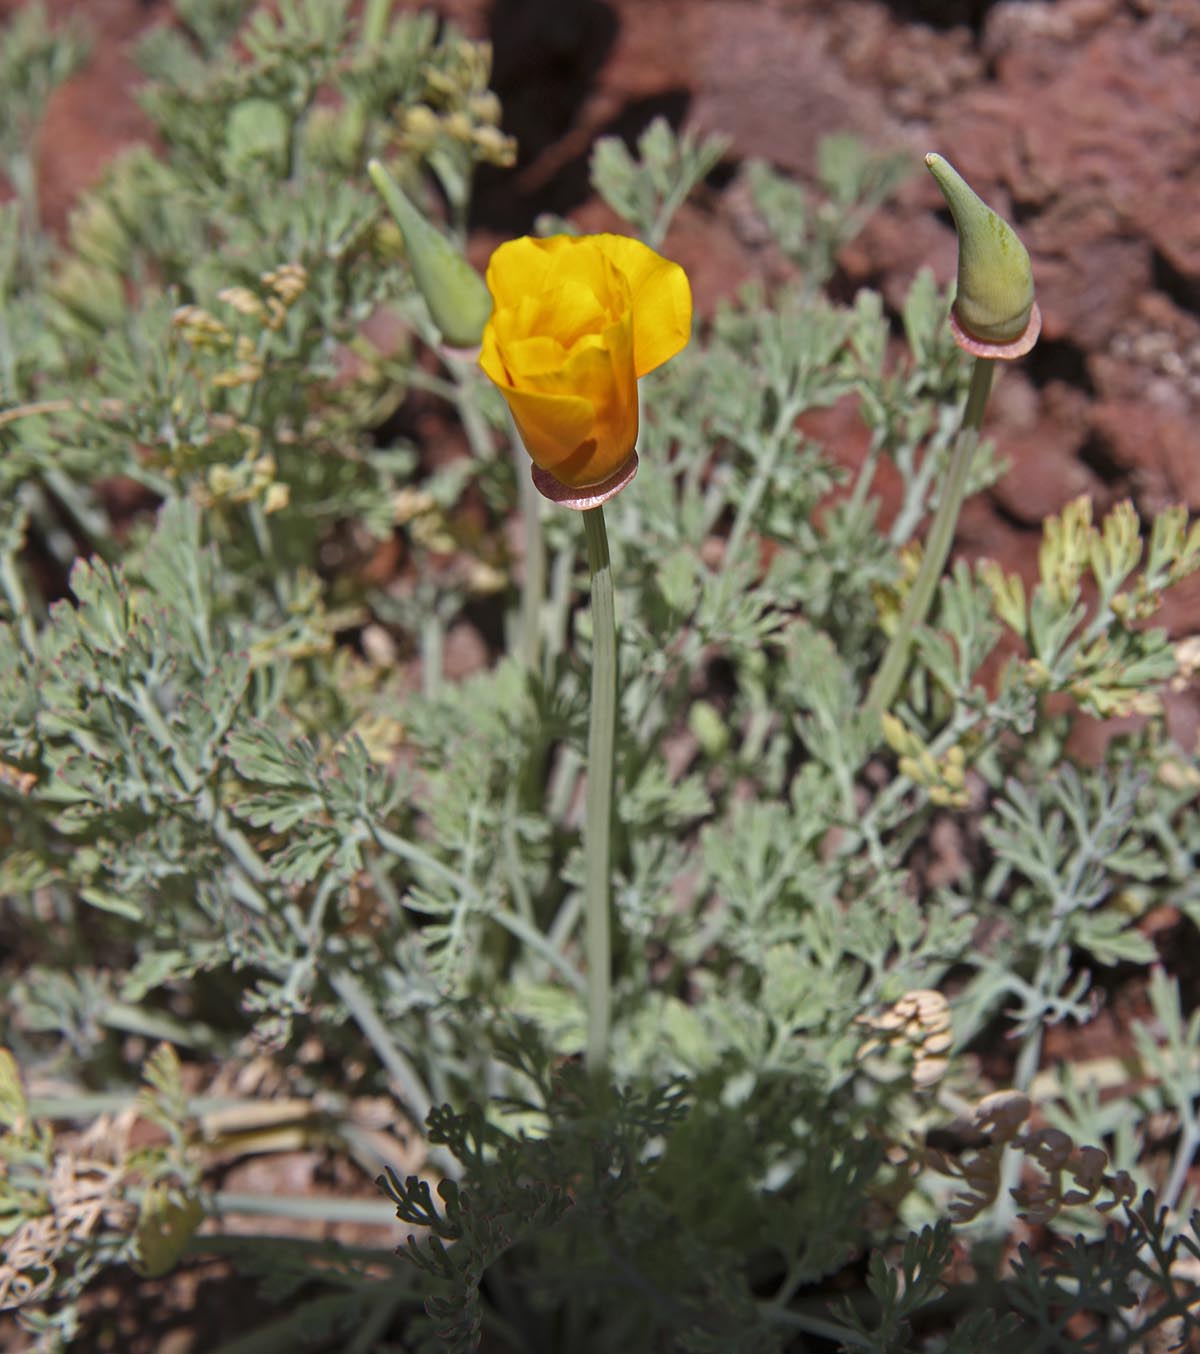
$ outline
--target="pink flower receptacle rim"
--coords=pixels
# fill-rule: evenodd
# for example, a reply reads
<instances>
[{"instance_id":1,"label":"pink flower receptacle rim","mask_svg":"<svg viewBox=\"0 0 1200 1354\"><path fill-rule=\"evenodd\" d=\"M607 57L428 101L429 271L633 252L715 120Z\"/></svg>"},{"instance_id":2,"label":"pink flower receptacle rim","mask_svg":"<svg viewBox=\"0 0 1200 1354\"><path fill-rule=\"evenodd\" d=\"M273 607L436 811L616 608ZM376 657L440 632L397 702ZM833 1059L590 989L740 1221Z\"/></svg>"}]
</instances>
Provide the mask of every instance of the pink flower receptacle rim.
<instances>
[{"instance_id":1,"label":"pink flower receptacle rim","mask_svg":"<svg viewBox=\"0 0 1200 1354\"><path fill-rule=\"evenodd\" d=\"M950 314L950 325L956 344L966 352L978 358L1011 360L1024 356L1033 348L1041 332L1042 320L1040 309L1035 301L1032 307L1027 325L1023 333L1011 341L1002 343L988 342L975 338L963 328L953 307Z\"/></svg>"},{"instance_id":2,"label":"pink flower receptacle rim","mask_svg":"<svg viewBox=\"0 0 1200 1354\"><path fill-rule=\"evenodd\" d=\"M584 487L567 486L549 472L536 465L531 466L531 478L538 492L550 501L573 510L582 512L598 507L612 498L629 484L636 474L638 467L637 451L633 451L625 462L612 476L598 484Z\"/></svg>"}]
</instances>

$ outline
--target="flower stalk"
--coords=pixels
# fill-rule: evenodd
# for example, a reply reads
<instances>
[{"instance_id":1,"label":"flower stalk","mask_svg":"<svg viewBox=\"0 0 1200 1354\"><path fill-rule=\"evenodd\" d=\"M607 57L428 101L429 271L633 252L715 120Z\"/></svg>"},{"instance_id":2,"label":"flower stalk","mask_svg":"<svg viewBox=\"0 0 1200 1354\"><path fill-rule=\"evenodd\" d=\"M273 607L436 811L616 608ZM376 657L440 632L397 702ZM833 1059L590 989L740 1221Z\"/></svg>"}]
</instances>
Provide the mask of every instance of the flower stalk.
<instances>
[{"instance_id":1,"label":"flower stalk","mask_svg":"<svg viewBox=\"0 0 1200 1354\"><path fill-rule=\"evenodd\" d=\"M956 294L949 321L956 344L975 359L963 418L922 561L895 632L867 696L863 712L868 731L877 732L904 678L916 629L924 623L948 557L968 481L997 360L1012 361L1031 351L1041 331L1041 314L1035 300L1033 273L1028 252L1010 225L991 209L942 156L931 153L924 159L950 209L959 241Z\"/></svg>"},{"instance_id":2,"label":"flower stalk","mask_svg":"<svg viewBox=\"0 0 1200 1354\"><path fill-rule=\"evenodd\" d=\"M907 598L897 627L870 689L864 709L868 728L878 728L882 717L894 700L907 667L914 634L926 618L952 545L955 528L964 498L995 368L995 359L976 358L961 426L955 444L943 489L918 572Z\"/></svg>"},{"instance_id":3,"label":"flower stalk","mask_svg":"<svg viewBox=\"0 0 1200 1354\"><path fill-rule=\"evenodd\" d=\"M607 1065L611 1014L610 848L613 793L616 701L616 635L614 594L608 542L602 505L583 512L591 585L592 627L592 677L585 816L585 949L587 964L587 1021L586 1064L592 1075L602 1074Z\"/></svg>"},{"instance_id":4,"label":"flower stalk","mask_svg":"<svg viewBox=\"0 0 1200 1354\"><path fill-rule=\"evenodd\" d=\"M521 594L520 635L520 651L522 663L528 673L537 673L540 661L541 621L546 582L546 552L541 517L542 498L526 470L528 462L518 431L510 416L512 432L511 442L515 461L520 515L522 520L525 555Z\"/></svg>"}]
</instances>

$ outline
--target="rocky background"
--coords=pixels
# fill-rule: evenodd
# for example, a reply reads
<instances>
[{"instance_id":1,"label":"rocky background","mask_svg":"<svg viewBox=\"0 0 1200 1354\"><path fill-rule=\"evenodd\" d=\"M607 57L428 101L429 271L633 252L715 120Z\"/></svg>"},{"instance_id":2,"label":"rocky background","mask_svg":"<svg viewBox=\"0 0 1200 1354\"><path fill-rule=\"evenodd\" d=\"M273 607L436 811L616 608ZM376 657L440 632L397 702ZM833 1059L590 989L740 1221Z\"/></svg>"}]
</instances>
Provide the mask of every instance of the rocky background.
<instances>
[{"instance_id":1,"label":"rocky background","mask_svg":"<svg viewBox=\"0 0 1200 1354\"><path fill-rule=\"evenodd\" d=\"M732 137L726 161L678 218L665 249L689 268L702 315L754 273L772 276L783 266L756 225L736 169L745 158L761 157L804 180L812 174L817 143L827 133L851 129L873 146L911 150L914 175L841 256L839 287L875 286L896 306L918 267L928 263L944 282L954 271L955 245L947 211L920 158L932 148L949 157L988 201L1017 225L1033 256L1045 331L1033 354L1004 373L989 410L989 429L1012 468L995 490L969 504L960 527L959 549L995 557L1031 576L1042 518L1085 491L1102 507L1130 495L1145 516L1176 500L1200 512L1200 0L627 0L433 0L434 8L495 48L495 84L521 149L518 170L481 179L472 249L482 262L498 239L527 230L540 211L569 214L588 230L612 225L607 209L589 195L586 162L596 136L616 133L632 141L654 115ZM118 147L147 133L135 99L134 39L149 25L170 20L167 0L48 0L52 14L83 13L95 37L86 69L55 96L40 147L43 205L50 225L60 227L74 198ZM1200 578L1193 576L1173 597L1165 620L1179 637L1200 629ZM834 411L818 431L847 462L861 454L864 435L849 412ZM0 0L0 16L23 1Z\"/></svg>"}]
</instances>

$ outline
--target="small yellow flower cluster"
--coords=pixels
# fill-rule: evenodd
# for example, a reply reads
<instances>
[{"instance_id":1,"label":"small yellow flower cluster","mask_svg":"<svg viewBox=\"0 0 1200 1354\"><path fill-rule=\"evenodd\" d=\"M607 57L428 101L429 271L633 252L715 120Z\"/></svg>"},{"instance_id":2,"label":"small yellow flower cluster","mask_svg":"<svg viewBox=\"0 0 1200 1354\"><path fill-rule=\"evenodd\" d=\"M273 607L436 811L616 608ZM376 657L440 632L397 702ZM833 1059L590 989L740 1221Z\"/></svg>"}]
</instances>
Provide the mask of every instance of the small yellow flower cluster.
<instances>
[{"instance_id":1,"label":"small yellow flower cluster","mask_svg":"<svg viewBox=\"0 0 1200 1354\"><path fill-rule=\"evenodd\" d=\"M470 553L470 542L456 538L453 527L432 495L425 490L406 487L399 490L393 498L394 519L397 525L406 526L414 544L435 554L456 554L461 558ZM472 596L492 596L507 586L508 577L503 570L481 558L472 556L463 560L463 584Z\"/></svg>"},{"instance_id":2,"label":"small yellow flower cluster","mask_svg":"<svg viewBox=\"0 0 1200 1354\"><path fill-rule=\"evenodd\" d=\"M923 555L920 541L910 541L898 552L902 572L900 578L891 584L877 583L872 586L872 597L881 630L890 638L898 629L905 602L919 572Z\"/></svg>"},{"instance_id":3,"label":"small yellow flower cluster","mask_svg":"<svg viewBox=\"0 0 1200 1354\"><path fill-rule=\"evenodd\" d=\"M269 453L258 457L248 457L233 465L219 464L210 467L207 476L208 495L205 506L218 502L243 503L261 499L265 513L270 514L285 508L290 501L289 485L275 480L276 464L274 456Z\"/></svg>"},{"instance_id":4,"label":"small yellow flower cluster","mask_svg":"<svg viewBox=\"0 0 1200 1354\"><path fill-rule=\"evenodd\" d=\"M289 261L260 275L261 291L237 284L219 291L218 299L244 321L249 321L255 332L238 333L225 321L199 305L185 305L174 311L173 325L180 338L194 354L217 358L220 364L215 371L205 365L195 372L208 391L232 390L255 385L263 376L270 334L281 329L291 309L308 288L309 278L304 266ZM207 507L218 502L241 503L260 500L267 514L285 509L290 500L289 486L276 480L277 465L273 454L261 454L262 430L238 420L230 411L209 411L208 426L211 436L200 445L181 445L175 448L175 460L204 449L207 460L219 447L224 457L208 469L201 500ZM225 447L241 449L241 458L233 461Z\"/></svg>"},{"instance_id":5,"label":"small yellow flower cluster","mask_svg":"<svg viewBox=\"0 0 1200 1354\"><path fill-rule=\"evenodd\" d=\"M264 368L261 355L254 340L249 335L237 335L233 350L235 365L224 369L212 377L212 385L218 388L236 388L242 386L255 384L261 379Z\"/></svg>"},{"instance_id":6,"label":"small yellow flower cluster","mask_svg":"<svg viewBox=\"0 0 1200 1354\"><path fill-rule=\"evenodd\" d=\"M269 330L276 331L281 328L291 307L308 288L308 272L301 264L286 263L261 274L260 281L269 294L261 296L245 286L229 287L218 293L218 298L243 316L258 320Z\"/></svg>"},{"instance_id":7,"label":"small yellow flower cluster","mask_svg":"<svg viewBox=\"0 0 1200 1354\"><path fill-rule=\"evenodd\" d=\"M176 310L172 322L184 342L197 353L232 355L233 365L222 368L209 379L215 388L235 388L256 383L262 376L264 368L262 331L277 332L286 320L288 312L308 287L308 273L299 263L286 263L261 275L263 295L241 285L223 289L217 298L239 315L258 325L259 334L234 334L230 327L207 310L197 305L185 305Z\"/></svg>"},{"instance_id":8,"label":"small yellow flower cluster","mask_svg":"<svg viewBox=\"0 0 1200 1354\"><path fill-rule=\"evenodd\" d=\"M185 343L196 352L207 353L221 352L232 344L233 337L229 328L205 309L196 305L185 305L176 309L173 316L173 325Z\"/></svg>"},{"instance_id":9,"label":"small yellow flower cluster","mask_svg":"<svg viewBox=\"0 0 1200 1354\"><path fill-rule=\"evenodd\" d=\"M942 993L931 989L920 989L906 994L880 1015L863 1014L855 1021L870 1031L870 1035L858 1051L858 1058L862 1060L884 1049L906 1052L912 1057L912 1080L918 1090L927 1090L942 1078L949 1066L948 1054L953 1042L952 1022L949 1004Z\"/></svg>"},{"instance_id":10,"label":"small yellow flower cluster","mask_svg":"<svg viewBox=\"0 0 1200 1354\"><path fill-rule=\"evenodd\" d=\"M975 1106L971 1126L986 1139L985 1145L956 1158L935 1149L926 1149L926 1160L943 1174L961 1180L967 1189L950 1206L950 1216L957 1223L971 1222L996 1201L1002 1177L1002 1160L1006 1147L1019 1152L1042 1172L1040 1176L1012 1191L1023 1219L1036 1224L1050 1223L1064 1208L1089 1204L1104 1213L1136 1198L1137 1188L1126 1170L1108 1173L1109 1157L1100 1147L1078 1146L1066 1132L1050 1127L1022 1130L1033 1108L1027 1095L1009 1089L988 1095Z\"/></svg>"},{"instance_id":11,"label":"small yellow flower cluster","mask_svg":"<svg viewBox=\"0 0 1200 1354\"><path fill-rule=\"evenodd\" d=\"M1166 508L1154 521L1148 544L1141 536L1136 510L1128 500L1118 503L1098 526L1093 524L1091 499L1082 495L1045 521L1039 555L1039 583L1044 594L1056 607L1074 605L1082 579L1089 572L1102 589L1113 591L1108 603L1116 618L1129 624L1150 618L1161 606L1163 590L1200 568L1200 525L1188 530L1186 510L1180 506ZM992 593L998 615L1018 634L1026 637L1029 626L1025 590L1018 575L1006 575L994 561L981 566L981 577ZM1133 576L1145 558L1147 568Z\"/></svg>"},{"instance_id":12,"label":"small yellow flower cluster","mask_svg":"<svg viewBox=\"0 0 1200 1354\"><path fill-rule=\"evenodd\" d=\"M1166 589L1200 568L1200 526L1188 527L1186 510L1173 506L1158 515L1145 541L1134 506L1126 501L1117 504L1098 525L1094 525L1091 500L1085 496L1068 503L1058 515L1047 518L1040 550L1038 591L1031 605L1019 575L1008 575L996 562L984 562L979 576L991 592L996 615L1021 637L1032 644L1035 614L1042 611L1041 632L1049 629L1045 611L1067 618L1083 601L1087 576L1094 580L1103 610L1095 611L1084 641L1073 650L1068 690L1080 705L1102 718L1135 714L1153 716L1161 712L1160 695L1130 678L1131 657L1120 643L1122 631L1133 629L1160 609ZM1026 661L1023 674L1034 691L1050 687L1057 678L1037 656Z\"/></svg>"},{"instance_id":13,"label":"small yellow flower cluster","mask_svg":"<svg viewBox=\"0 0 1200 1354\"><path fill-rule=\"evenodd\" d=\"M283 310L280 316L280 324L285 311L292 306L307 289L308 283L308 272L302 265L295 263L284 263L277 268L263 273L261 277L261 282L275 293ZM278 327L277 323L270 327Z\"/></svg>"},{"instance_id":14,"label":"small yellow flower cluster","mask_svg":"<svg viewBox=\"0 0 1200 1354\"><path fill-rule=\"evenodd\" d=\"M1048 517L1044 525L1043 539L1039 552L1039 572L1043 586L1053 599L1060 603L1072 599L1082 577L1092 559L1096 556L1099 543L1098 534L1092 524L1092 504L1090 498L1082 496L1066 504L1060 515ZM1136 540L1137 528L1134 514L1131 542L1128 529L1128 517L1133 514L1132 505L1126 503L1117 507L1105 523L1106 535L1111 535L1113 549L1125 553ZM1122 505L1129 513L1120 512Z\"/></svg>"},{"instance_id":15,"label":"small yellow flower cluster","mask_svg":"<svg viewBox=\"0 0 1200 1354\"><path fill-rule=\"evenodd\" d=\"M426 157L441 145L449 144L468 150L473 160L505 167L515 165L517 149L516 140L500 131L502 111L499 99L488 87L491 71L492 54L490 44L465 41L455 44L449 68L445 69L430 65L424 72L423 102L404 110L400 127L402 147L416 157Z\"/></svg>"},{"instance_id":16,"label":"small yellow flower cluster","mask_svg":"<svg viewBox=\"0 0 1200 1354\"><path fill-rule=\"evenodd\" d=\"M898 770L915 784L926 789L931 803L939 807L960 809L968 806L970 798L965 779L966 769L966 753L961 745L955 744L939 757L895 715L886 712L882 717L884 735L890 747L899 755Z\"/></svg>"}]
</instances>

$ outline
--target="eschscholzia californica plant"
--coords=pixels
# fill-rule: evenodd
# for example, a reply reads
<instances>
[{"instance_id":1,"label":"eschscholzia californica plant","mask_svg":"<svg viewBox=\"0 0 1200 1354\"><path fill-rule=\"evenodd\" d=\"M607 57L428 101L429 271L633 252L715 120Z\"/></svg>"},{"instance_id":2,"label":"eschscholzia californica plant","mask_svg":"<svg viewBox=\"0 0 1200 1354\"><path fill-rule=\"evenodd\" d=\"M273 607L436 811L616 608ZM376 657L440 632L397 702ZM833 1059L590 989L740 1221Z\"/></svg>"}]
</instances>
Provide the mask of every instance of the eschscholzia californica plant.
<instances>
[{"instance_id":1,"label":"eschscholzia californica plant","mask_svg":"<svg viewBox=\"0 0 1200 1354\"><path fill-rule=\"evenodd\" d=\"M611 1013L610 854L616 710L616 631L612 575L602 504L627 485L636 471L639 422L637 380L679 353L690 339L692 312L691 288L684 270L635 239L609 234L577 237L521 238L502 244L493 254L486 276L494 307L483 336L480 366L505 397L519 436L533 462L532 481L545 497L583 512L591 579L593 641L585 819L585 948L587 956L587 1066L598 1077L606 1070Z\"/></svg>"},{"instance_id":2,"label":"eschscholzia californica plant","mask_svg":"<svg viewBox=\"0 0 1200 1354\"><path fill-rule=\"evenodd\" d=\"M949 205L955 224L959 245L956 296L949 320L956 343L975 359L962 421L920 566L894 634L867 697L863 712L869 728L877 733L903 678L915 631L925 620L950 550L994 374L996 360L1012 360L1027 353L1036 343L1041 327L1029 254L1011 226L981 200L956 170L942 156L931 153L924 159Z\"/></svg>"}]
</instances>

